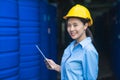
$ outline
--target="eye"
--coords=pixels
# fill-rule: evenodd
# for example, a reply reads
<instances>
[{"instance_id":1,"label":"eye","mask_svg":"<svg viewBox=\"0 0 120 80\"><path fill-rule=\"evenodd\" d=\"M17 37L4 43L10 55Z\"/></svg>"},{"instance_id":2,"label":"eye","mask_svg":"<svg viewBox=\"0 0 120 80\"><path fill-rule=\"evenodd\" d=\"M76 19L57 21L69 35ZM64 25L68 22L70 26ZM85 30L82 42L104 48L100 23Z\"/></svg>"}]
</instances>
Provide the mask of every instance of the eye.
<instances>
[{"instance_id":1,"label":"eye","mask_svg":"<svg viewBox=\"0 0 120 80\"><path fill-rule=\"evenodd\" d=\"M71 27L71 24L67 24L67 27Z\"/></svg>"},{"instance_id":2,"label":"eye","mask_svg":"<svg viewBox=\"0 0 120 80\"><path fill-rule=\"evenodd\" d=\"M77 24L73 24L74 28L75 27L79 26Z\"/></svg>"}]
</instances>

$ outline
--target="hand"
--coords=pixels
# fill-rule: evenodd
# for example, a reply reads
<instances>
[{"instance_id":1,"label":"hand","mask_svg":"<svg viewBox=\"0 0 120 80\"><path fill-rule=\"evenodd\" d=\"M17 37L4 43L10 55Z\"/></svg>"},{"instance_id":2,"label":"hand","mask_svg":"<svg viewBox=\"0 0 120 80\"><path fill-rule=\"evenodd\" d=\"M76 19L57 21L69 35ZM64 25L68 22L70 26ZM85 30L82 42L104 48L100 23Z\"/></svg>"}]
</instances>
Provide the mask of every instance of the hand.
<instances>
[{"instance_id":1,"label":"hand","mask_svg":"<svg viewBox=\"0 0 120 80\"><path fill-rule=\"evenodd\" d=\"M57 65L52 59L47 59L46 58L45 63L48 69L52 70L56 70L54 69L58 66Z\"/></svg>"}]
</instances>

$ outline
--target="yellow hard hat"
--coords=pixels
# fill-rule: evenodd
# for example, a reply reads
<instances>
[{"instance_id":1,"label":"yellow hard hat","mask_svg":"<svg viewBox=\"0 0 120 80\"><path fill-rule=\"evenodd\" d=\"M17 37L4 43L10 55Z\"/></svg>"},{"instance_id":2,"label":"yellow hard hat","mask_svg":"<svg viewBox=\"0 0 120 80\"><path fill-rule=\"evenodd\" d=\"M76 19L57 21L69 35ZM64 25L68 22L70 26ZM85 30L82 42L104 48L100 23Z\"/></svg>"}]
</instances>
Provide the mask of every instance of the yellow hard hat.
<instances>
[{"instance_id":1,"label":"yellow hard hat","mask_svg":"<svg viewBox=\"0 0 120 80\"><path fill-rule=\"evenodd\" d=\"M72 7L69 11L66 16L62 17L65 19L69 18L70 17L78 17L86 19L90 19L89 25L90 27L93 23L93 21L90 14L89 10L85 7L79 4L76 4L76 5Z\"/></svg>"}]
</instances>

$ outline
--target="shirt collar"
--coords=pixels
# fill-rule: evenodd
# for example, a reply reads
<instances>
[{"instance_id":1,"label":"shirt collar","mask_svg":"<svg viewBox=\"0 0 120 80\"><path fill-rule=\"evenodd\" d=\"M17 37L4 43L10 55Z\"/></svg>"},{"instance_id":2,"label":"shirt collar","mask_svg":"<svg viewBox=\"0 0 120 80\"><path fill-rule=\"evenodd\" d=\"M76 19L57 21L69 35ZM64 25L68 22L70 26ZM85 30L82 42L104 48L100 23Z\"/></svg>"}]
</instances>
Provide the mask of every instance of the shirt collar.
<instances>
[{"instance_id":1,"label":"shirt collar","mask_svg":"<svg viewBox=\"0 0 120 80\"><path fill-rule=\"evenodd\" d=\"M80 42L79 43L79 44L75 45L78 46L79 45L83 48L90 43L91 43L92 39L91 41L91 37L88 37L84 39ZM71 52L75 46L74 47L74 45L76 41L74 40L71 44Z\"/></svg>"},{"instance_id":2,"label":"shirt collar","mask_svg":"<svg viewBox=\"0 0 120 80\"><path fill-rule=\"evenodd\" d=\"M83 48L90 43L91 43L92 39L91 41L91 37L88 37L84 39L80 42L79 43L82 47Z\"/></svg>"}]
</instances>

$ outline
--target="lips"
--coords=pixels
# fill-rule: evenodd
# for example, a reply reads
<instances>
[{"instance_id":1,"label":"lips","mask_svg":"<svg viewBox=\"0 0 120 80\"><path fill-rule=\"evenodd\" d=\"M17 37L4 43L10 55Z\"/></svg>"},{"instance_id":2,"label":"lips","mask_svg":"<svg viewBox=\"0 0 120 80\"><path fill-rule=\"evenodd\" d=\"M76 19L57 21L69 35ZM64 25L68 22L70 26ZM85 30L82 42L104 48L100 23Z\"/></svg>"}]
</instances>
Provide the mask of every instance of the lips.
<instances>
[{"instance_id":1,"label":"lips","mask_svg":"<svg viewBox=\"0 0 120 80\"><path fill-rule=\"evenodd\" d=\"M71 34L70 32L71 37L74 37L76 34L72 32Z\"/></svg>"}]
</instances>

